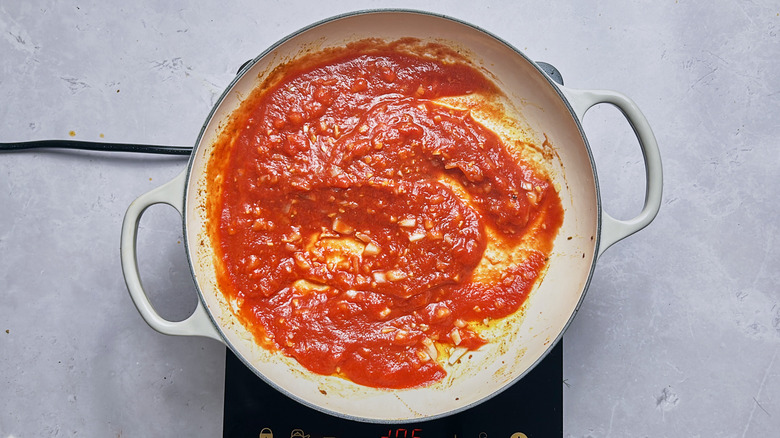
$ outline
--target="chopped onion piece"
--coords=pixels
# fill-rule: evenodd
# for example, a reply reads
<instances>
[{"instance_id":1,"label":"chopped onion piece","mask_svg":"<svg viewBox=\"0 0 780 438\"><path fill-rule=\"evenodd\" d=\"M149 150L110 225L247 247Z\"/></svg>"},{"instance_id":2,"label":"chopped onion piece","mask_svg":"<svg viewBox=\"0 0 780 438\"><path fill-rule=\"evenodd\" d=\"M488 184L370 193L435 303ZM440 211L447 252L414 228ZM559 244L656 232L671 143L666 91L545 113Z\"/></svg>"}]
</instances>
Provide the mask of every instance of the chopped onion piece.
<instances>
[{"instance_id":1,"label":"chopped onion piece","mask_svg":"<svg viewBox=\"0 0 780 438\"><path fill-rule=\"evenodd\" d=\"M459 346L454 348L451 350L448 362L451 366L458 362L463 355L467 352L468 352L468 348Z\"/></svg>"},{"instance_id":2,"label":"chopped onion piece","mask_svg":"<svg viewBox=\"0 0 780 438\"><path fill-rule=\"evenodd\" d=\"M365 247L363 251L363 255L375 255L379 254L380 250L380 248L372 242L369 242Z\"/></svg>"},{"instance_id":3,"label":"chopped onion piece","mask_svg":"<svg viewBox=\"0 0 780 438\"><path fill-rule=\"evenodd\" d=\"M436 360L438 357L438 352L435 345L431 339L430 338L426 338L423 340L423 344L425 348L426 353L430 356L431 359Z\"/></svg>"},{"instance_id":4,"label":"chopped onion piece","mask_svg":"<svg viewBox=\"0 0 780 438\"><path fill-rule=\"evenodd\" d=\"M451 331L450 336L456 346L460 344L462 341L458 328L455 328Z\"/></svg>"},{"instance_id":5,"label":"chopped onion piece","mask_svg":"<svg viewBox=\"0 0 780 438\"><path fill-rule=\"evenodd\" d=\"M367 234L360 232L356 232L355 235L356 238L360 240L364 243L369 243L371 242L371 238Z\"/></svg>"},{"instance_id":6,"label":"chopped onion piece","mask_svg":"<svg viewBox=\"0 0 780 438\"><path fill-rule=\"evenodd\" d=\"M409 236L409 241L411 242L415 242L420 240L426 237L426 233L414 233Z\"/></svg>"},{"instance_id":7,"label":"chopped onion piece","mask_svg":"<svg viewBox=\"0 0 780 438\"><path fill-rule=\"evenodd\" d=\"M351 234L355 232L355 229L351 226L347 224L338 217L337 216L334 220L332 227L333 230L341 234Z\"/></svg>"},{"instance_id":8,"label":"chopped onion piece","mask_svg":"<svg viewBox=\"0 0 780 438\"><path fill-rule=\"evenodd\" d=\"M385 275L387 280L392 281L397 281L405 279L408 275L402 271L395 269L397 270L391 270L386 272Z\"/></svg>"},{"instance_id":9,"label":"chopped onion piece","mask_svg":"<svg viewBox=\"0 0 780 438\"><path fill-rule=\"evenodd\" d=\"M416 219L414 218L407 218L400 220L398 223L399 226L404 227L410 228L416 226Z\"/></svg>"},{"instance_id":10,"label":"chopped onion piece","mask_svg":"<svg viewBox=\"0 0 780 438\"><path fill-rule=\"evenodd\" d=\"M436 307L434 313L435 318L438 320L442 319L451 315L451 311L445 304L441 304L437 306Z\"/></svg>"}]
</instances>

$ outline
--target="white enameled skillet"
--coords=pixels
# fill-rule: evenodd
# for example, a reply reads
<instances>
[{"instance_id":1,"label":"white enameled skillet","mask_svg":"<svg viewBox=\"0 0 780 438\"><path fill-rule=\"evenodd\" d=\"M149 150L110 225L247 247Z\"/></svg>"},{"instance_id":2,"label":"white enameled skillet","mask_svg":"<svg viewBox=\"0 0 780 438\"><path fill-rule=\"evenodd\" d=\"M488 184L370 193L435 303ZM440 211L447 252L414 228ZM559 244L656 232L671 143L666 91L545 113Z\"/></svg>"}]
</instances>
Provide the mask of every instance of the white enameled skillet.
<instances>
[{"instance_id":1,"label":"white enameled skillet","mask_svg":"<svg viewBox=\"0 0 780 438\"><path fill-rule=\"evenodd\" d=\"M432 419L464 410L493 396L527 374L561 338L581 304L599 256L611 245L650 224L660 208L662 187L661 161L655 138L644 116L632 101L616 91L574 90L555 82L542 68L508 43L472 25L446 17L416 11L382 10L352 13L316 23L282 40L243 67L214 107L204 125L186 169L172 181L139 197L129 206L122 229L121 252L122 265L130 295L145 321L154 329L168 335L205 336L226 344L249 368L275 388L306 405L331 414L354 420L391 423ZM553 176L566 212L544 279L530 297L521 316L507 319L490 343L450 368L446 380L428 387L391 391L356 385L340 378L314 375L289 358L260 349L232 313L216 285L211 242L206 232L205 197L208 160L221 126L268 71L308 50L338 46L371 37L390 41L407 37L447 44L469 55L474 63L488 71L522 115L528 141L541 143L545 136L554 147L559 161ZM153 308L141 284L136 257L138 222L145 209L158 202L172 205L182 216L186 251L199 296L198 306L189 318L175 323L164 319ZM647 179L644 208L634 219L618 221L603 211L595 165L581 122L588 108L601 103L615 105L624 115L636 133L644 158Z\"/></svg>"}]
</instances>

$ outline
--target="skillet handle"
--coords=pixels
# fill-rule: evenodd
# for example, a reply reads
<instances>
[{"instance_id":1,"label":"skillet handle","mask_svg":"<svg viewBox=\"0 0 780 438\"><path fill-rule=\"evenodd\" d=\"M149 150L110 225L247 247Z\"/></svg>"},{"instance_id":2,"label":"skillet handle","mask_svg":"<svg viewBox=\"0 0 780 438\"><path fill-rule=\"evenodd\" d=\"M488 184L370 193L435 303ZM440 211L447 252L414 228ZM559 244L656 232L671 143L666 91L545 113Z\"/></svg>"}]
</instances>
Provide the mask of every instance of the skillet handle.
<instances>
[{"instance_id":1,"label":"skillet handle","mask_svg":"<svg viewBox=\"0 0 780 438\"><path fill-rule=\"evenodd\" d=\"M646 187L644 205L642 211L634 218L627 220L617 220L602 210L602 218L600 242L598 253L599 258L608 247L620 240L644 228L654 220L661 206L663 183L663 177L660 153L655 137L646 118L635 103L625 95L614 91L606 90L577 90L561 87L568 99L580 122L588 110L596 104L605 103L613 105L619 109L626 118L633 129L643 154L646 178Z\"/></svg>"},{"instance_id":2,"label":"skillet handle","mask_svg":"<svg viewBox=\"0 0 780 438\"><path fill-rule=\"evenodd\" d=\"M126 284L132 300L145 322L155 330L161 333L169 335L200 336L211 338L223 342L222 338L215 328L200 299L196 308L186 320L176 322L167 320L159 315L153 307L142 285L137 262L137 237L140 218L147 208L155 204L164 203L174 207L179 213L183 215L183 196L186 185L186 173L185 171L171 181L142 195L130 204L124 218L122 228L120 248L121 262Z\"/></svg>"}]
</instances>

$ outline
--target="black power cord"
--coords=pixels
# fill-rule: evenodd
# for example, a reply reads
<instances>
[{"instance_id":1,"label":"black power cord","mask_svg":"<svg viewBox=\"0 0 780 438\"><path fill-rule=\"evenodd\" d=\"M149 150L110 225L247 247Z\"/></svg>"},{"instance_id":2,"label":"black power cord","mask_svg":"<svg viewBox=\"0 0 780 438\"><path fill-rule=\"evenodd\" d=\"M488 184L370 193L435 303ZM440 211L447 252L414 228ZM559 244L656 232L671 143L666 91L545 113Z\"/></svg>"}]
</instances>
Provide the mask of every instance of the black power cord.
<instances>
[{"instance_id":1,"label":"black power cord","mask_svg":"<svg viewBox=\"0 0 780 438\"><path fill-rule=\"evenodd\" d=\"M189 155L193 152L191 147L148 145L116 143L91 142L75 140L43 140L37 141L0 143L0 151L28 150L29 149L67 149L96 151L127 152L174 155Z\"/></svg>"}]
</instances>

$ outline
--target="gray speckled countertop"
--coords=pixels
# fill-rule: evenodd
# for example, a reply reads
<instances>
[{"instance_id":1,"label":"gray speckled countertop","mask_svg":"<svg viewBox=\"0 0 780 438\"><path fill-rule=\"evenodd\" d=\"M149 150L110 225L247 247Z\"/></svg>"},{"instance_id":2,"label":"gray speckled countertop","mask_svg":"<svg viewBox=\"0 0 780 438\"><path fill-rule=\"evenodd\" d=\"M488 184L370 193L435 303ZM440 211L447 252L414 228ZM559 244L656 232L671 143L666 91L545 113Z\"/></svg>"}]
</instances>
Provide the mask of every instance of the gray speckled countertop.
<instances>
[{"instance_id":1,"label":"gray speckled countertop","mask_svg":"<svg viewBox=\"0 0 780 438\"><path fill-rule=\"evenodd\" d=\"M434 1L425 8L474 23L498 35L536 59L556 65L571 88L612 88L633 97L650 121L660 145L665 173L664 202L659 216L650 227L610 248L601 258L582 307L565 337L565 437L774 437L780 427L780 213L780 5L772 1L665 2L608 0L599 2L508 2ZM139 195L171 179L186 166L183 158L57 151L0 153L0 437L89 436L218 436L221 432L224 347L209 339L169 337L154 332L142 321L128 296L119 264L119 231L125 208ZM213 2L121 1L0 1L0 141L59 139L192 145L207 114L240 65L283 36L309 23L346 11L376 7L416 7L417 2ZM195 307L196 299L184 256L179 216L171 207L155 206L141 220L139 253L143 278L163 316L182 319ZM594 150L606 211L626 219L639 211L644 190L642 158L630 129L615 109L599 105L586 116L585 127Z\"/></svg>"}]
</instances>

